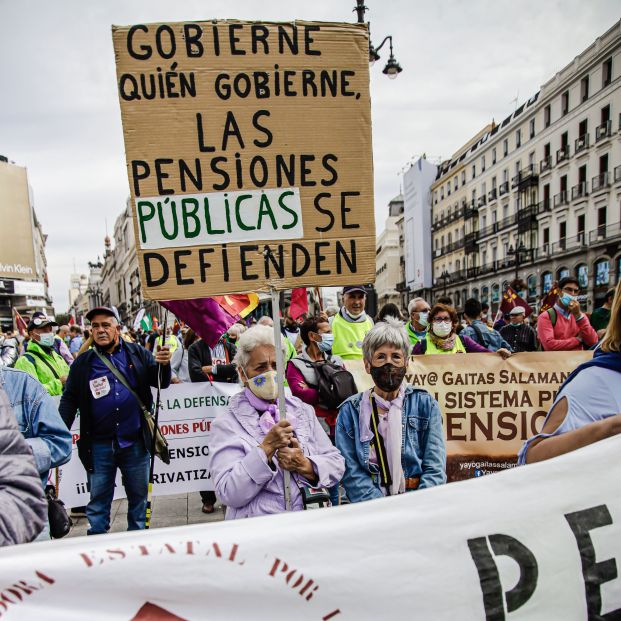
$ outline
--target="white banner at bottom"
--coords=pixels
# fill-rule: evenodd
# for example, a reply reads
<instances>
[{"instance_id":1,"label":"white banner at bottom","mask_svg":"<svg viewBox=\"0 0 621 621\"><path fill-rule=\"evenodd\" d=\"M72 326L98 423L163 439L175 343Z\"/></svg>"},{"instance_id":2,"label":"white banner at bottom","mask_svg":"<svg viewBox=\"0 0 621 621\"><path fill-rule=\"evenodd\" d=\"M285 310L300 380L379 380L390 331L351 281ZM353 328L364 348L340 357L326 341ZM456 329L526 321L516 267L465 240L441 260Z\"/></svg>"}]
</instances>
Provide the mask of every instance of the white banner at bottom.
<instances>
[{"instance_id":1,"label":"white banner at bottom","mask_svg":"<svg viewBox=\"0 0 621 621\"><path fill-rule=\"evenodd\" d=\"M153 496L177 494L189 492L213 490L209 469L209 435L211 424L217 415L226 410L230 397L240 391L240 385L234 384L205 382L176 384L161 392L161 405L159 425L169 444L171 462L168 466L156 458L155 464ZM85 506L90 498L87 482L87 474L78 457L76 443L79 436L79 416L71 429L73 437L73 451L71 461L59 469L59 498L69 507ZM122 498L126 495L121 482L121 473L118 471L114 498Z\"/></svg>"},{"instance_id":2,"label":"white banner at bottom","mask_svg":"<svg viewBox=\"0 0 621 621\"><path fill-rule=\"evenodd\" d=\"M554 620L617 619L621 617L621 496L619 492L621 437L616 437L556 459L458 483L348 506L229 522L106 535L25 545L0 550L0 619L41 619L63 621L95 616L98 621L239 619L300 620L419 620L423 621L488 620Z\"/></svg>"}]
</instances>

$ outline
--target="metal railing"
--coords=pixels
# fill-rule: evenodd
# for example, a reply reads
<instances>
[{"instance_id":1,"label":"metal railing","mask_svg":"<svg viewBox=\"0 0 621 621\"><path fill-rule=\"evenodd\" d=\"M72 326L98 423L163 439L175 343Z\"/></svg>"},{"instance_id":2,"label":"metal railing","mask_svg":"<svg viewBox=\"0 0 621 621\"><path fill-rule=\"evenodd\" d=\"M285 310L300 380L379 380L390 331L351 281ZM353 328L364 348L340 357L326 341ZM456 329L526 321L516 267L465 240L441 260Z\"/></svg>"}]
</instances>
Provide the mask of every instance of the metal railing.
<instances>
[{"instance_id":1,"label":"metal railing","mask_svg":"<svg viewBox=\"0 0 621 621\"><path fill-rule=\"evenodd\" d=\"M549 155L540 161L540 173L544 173L550 170L551 170L553 164L552 163L552 157Z\"/></svg>"},{"instance_id":2,"label":"metal railing","mask_svg":"<svg viewBox=\"0 0 621 621\"><path fill-rule=\"evenodd\" d=\"M607 243L613 240L621 239L621 222L617 222L609 225L599 225L596 229L589 232L589 244L595 244L599 242Z\"/></svg>"},{"instance_id":3,"label":"metal railing","mask_svg":"<svg viewBox=\"0 0 621 621\"><path fill-rule=\"evenodd\" d=\"M581 136L575 140L575 155L585 150L589 147L589 135L590 134L586 133Z\"/></svg>"},{"instance_id":4,"label":"metal railing","mask_svg":"<svg viewBox=\"0 0 621 621\"><path fill-rule=\"evenodd\" d=\"M568 192L565 190L560 192L554 196L554 206L557 207L561 205L565 205L569 204L569 199Z\"/></svg>"},{"instance_id":5,"label":"metal railing","mask_svg":"<svg viewBox=\"0 0 621 621\"><path fill-rule=\"evenodd\" d=\"M611 120L608 120L596 128L596 142L600 141L611 136L611 132L612 124Z\"/></svg>"},{"instance_id":6,"label":"metal railing","mask_svg":"<svg viewBox=\"0 0 621 621\"><path fill-rule=\"evenodd\" d=\"M556 163L558 164L569 159L570 155L570 150L569 145L565 145L556 151Z\"/></svg>"},{"instance_id":7,"label":"metal railing","mask_svg":"<svg viewBox=\"0 0 621 621\"><path fill-rule=\"evenodd\" d=\"M617 183L621 182L621 165L614 168L614 182Z\"/></svg>"},{"instance_id":8,"label":"metal railing","mask_svg":"<svg viewBox=\"0 0 621 621\"><path fill-rule=\"evenodd\" d=\"M497 189L495 188L492 188L489 193L488 191L487 197L488 201L492 202L493 201L497 199Z\"/></svg>"},{"instance_id":9,"label":"metal railing","mask_svg":"<svg viewBox=\"0 0 621 621\"><path fill-rule=\"evenodd\" d=\"M499 195L501 196L508 193L509 191L509 182L507 181L508 182L503 182L499 187Z\"/></svg>"},{"instance_id":10,"label":"metal railing","mask_svg":"<svg viewBox=\"0 0 621 621\"><path fill-rule=\"evenodd\" d=\"M571 197L572 201L577 199L586 197L588 194L587 182L585 181L572 187L571 192Z\"/></svg>"},{"instance_id":11,"label":"metal railing","mask_svg":"<svg viewBox=\"0 0 621 621\"><path fill-rule=\"evenodd\" d=\"M610 185L609 180L609 176L608 172L604 172L592 178L591 188L592 186L592 192L595 192L607 189Z\"/></svg>"}]
</instances>

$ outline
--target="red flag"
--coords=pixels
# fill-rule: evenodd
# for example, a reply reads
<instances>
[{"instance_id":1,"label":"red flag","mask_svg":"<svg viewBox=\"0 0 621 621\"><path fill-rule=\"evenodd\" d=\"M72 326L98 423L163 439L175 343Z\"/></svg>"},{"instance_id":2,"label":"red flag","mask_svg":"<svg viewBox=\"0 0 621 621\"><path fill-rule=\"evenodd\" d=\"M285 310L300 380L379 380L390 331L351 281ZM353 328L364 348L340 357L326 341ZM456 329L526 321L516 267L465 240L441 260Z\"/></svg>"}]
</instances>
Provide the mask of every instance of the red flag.
<instances>
[{"instance_id":1,"label":"red flag","mask_svg":"<svg viewBox=\"0 0 621 621\"><path fill-rule=\"evenodd\" d=\"M505 314L509 313L514 307L522 307L525 312L525 316L528 317L533 311L526 301L522 298L509 286L503 294L503 299L499 308L499 311Z\"/></svg>"},{"instance_id":2,"label":"red flag","mask_svg":"<svg viewBox=\"0 0 621 621\"><path fill-rule=\"evenodd\" d=\"M297 288L292 290L291 295L291 301L289 311L291 318L297 321L299 317L308 313L308 301L306 288Z\"/></svg>"},{"instance_id":3,"label":"red flag","mask_svg":"<svg viewBox=\"0 0 621 621\"><path fill-rule=\"evenodd\" d=\"M69 322L68 320L68 325L71 326L75 325L75 319L73 315L70 315Z\"/></svg>"},{"instance_id":4,"label":"red flag","mask_svg":"<svg viewBox=\"0 0 621 621\"><path fill-rule=\"evenodd\" d=\"M157 331L159 327L159 323L158 318L154 315L152 319L152 327L154 331Z\"/></svg>"},{"instance_id":5,"label":"red flag","mask_svg":"<svg viewBox=\"0 0 621 621\"><path fill-rule=\"evenodd\" d=\"M541 303L540 314L546 311L554 306L558 299L560 294L560 290L557 282L555 282L549 292L542 298Z\"/></svg>"},{"instance_id":6,"label":"red flag","mask_svg":"<svg viewBox=\"0 0 621 621\"><path fill-rule=\"evenodd\" d=\"M27 333L27 324L16 308L13 308L14 313L15 317L15 327L19 334L26 335Z\"/></svg>"}]
</instances>

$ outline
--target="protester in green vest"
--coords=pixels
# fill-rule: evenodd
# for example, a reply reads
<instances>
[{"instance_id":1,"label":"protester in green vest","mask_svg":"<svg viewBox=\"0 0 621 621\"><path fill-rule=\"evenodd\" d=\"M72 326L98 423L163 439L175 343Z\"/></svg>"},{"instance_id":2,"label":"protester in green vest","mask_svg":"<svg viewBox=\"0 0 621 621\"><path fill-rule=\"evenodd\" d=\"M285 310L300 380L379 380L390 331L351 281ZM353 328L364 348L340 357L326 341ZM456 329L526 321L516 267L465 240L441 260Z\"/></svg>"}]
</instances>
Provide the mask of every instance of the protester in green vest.
<instances>
[{"instance_id":1,"label":"protester in green vest","mask_svg":"<svg viewBox=\"0 0 621 621\"><path fill-rule=\"evenodd\" d=\"M413 355L421 355L467 353L490 353L489 349L483 347L467 336L457 335L456 330L459 323L457 313L453 307L445 304L435 304L429 314L429 329L427 337L414 346ZM500 349L497 353L504 358L512 355L507 349Z\"/></svg>"},{"instance_id":2,"label":"protester in green vest","mask_svg":"<svg viewBox=\"0 0 621 621\"><path fill-rule=\"evenodd\" d=\"M345 360L362 359L362 343L366 334L373 326L373 320L365 313L366 289L362 286L345 286L343 290L343 305L338 314L334 316L332 323L332 331L334 335L334 343L332 349L333 354Z\"/></svg>"},{"instance_id":3,"label":"protester in green vest","mask_svg":"<svg viewBox=\"0 0 621 621\"><path fill-rule=\"evenodd\" d=\"M428 319L430 308L429 304L421 297L416 297L409 302L408 307L408 313L411 321L407 324L406 328L410 341L413 346L422 340L427 336Z\"/></svg>"},{"instance_id":4,"label":"protester in green vest","mask_svg":"<svg viewBox=\"0 0 621 621\"><path fill-rule=\"evenodd\" d=\"M39 381L51 396L61 395L69 372L69 367L63 358L54 350L55 336L52 328L59 325L41 312L34 312L27 328L29 339L24 355L20 356L15 364L15 368L26 372Z\"/></svg>"},{"instance_id":5,"label":"protester in green vest","mask_svg":"<svg viewBox=\"0 0 621 621\"><path fill-rule=\"evenodd\" d=\"M171 333L173 332L171 328L166 328L165 332L166 338L165 345L168 345L171 355L174 353L179 346L179 342L175 335ZM157 345L161 346L163 337L159 336L156 341Z\"/></svg>"}]
</instances>

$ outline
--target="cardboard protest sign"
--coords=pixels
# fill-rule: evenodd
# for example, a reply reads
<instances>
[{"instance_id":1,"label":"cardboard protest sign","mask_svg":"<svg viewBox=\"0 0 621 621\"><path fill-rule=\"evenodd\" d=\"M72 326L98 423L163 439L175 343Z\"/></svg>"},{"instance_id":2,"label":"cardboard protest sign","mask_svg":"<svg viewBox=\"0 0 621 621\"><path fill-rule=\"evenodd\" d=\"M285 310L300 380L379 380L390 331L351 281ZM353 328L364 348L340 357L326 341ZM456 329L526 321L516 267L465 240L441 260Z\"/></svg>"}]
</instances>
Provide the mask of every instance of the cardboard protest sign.
<instances>
[{"instance_id":1,"label":"cardboard protest sign","mask_svg":"<svg viewBox=\"0 0 621 621\"><path fill-rule=\"evenodd\" d=\"M621 437L616 436L553 460L516 468L490 476L346 506L216 523L61 540L3 548L0 553L0 613L2 620L37 619L44 610L46 621L63 621L95 616L98 621L126 619L172 619L194 621L209 619L245 620L250 619L329 621L379 619L416 621L495 620L551 620L618 619L621 614L621 583L617 574L621 558L621 497L618 492L618 464Z\"/></svg>"},{"instance_id":2,"label":"cardboard protest sign","mask_svg":"<svg viewBox=\"0 0 621 621\"><path fill-rule=\"evenodd\" d=\"M442 414L447 452L447 477L450 482L487 474L515 466L517 462L517 454L525 440L538 432L561 384L578 365L592 357L592 352L577 351L573 352L547 352L519 353L506 360L495 354L426 355L411 357L406 380L414 386L428 391L438 400ZM371 377L365 372L361 361L347 361L347 368L354 374L358 388L362 390L373 386Z\"/></svg>"},{"instance_id":3,"label":"cardboard protest sign","mask_svg":"<svg viewBox=\"0 0 621 621\"><path fill-rule=\"evenodd\" d=\"M215 20L207 22L138 25L113 28L119 95L143 293L152 299L184 299L229 293L375 281L375 242L368 59L368 31L366 25L304 22L266 23Z\"/></svg>"},{"instance_id":4,"label":"cardboard protest sign","mask_svg":"<svg viewBox=\"0 0 621 621\"><path fill-rule=\"evenodd\" d=\"M161 410L158 423L169 444L171 462L168 466L156 458L154 478L153 496L161 496L191 492L213 490L214 486L209 471L209 436L213 420L227 408L230 397L240 391L240 385L219 382L173 384L161 392ZM90 495L87 482L87 475L78 457L76 443L79 438L79 416L72 427L73 451L71 460L59 469L59 497L68 506L83 506L89 501ZM125 491L121 483L121 475L118 471L114 499L125 497Z\"/></svg>"}]
</instances>

